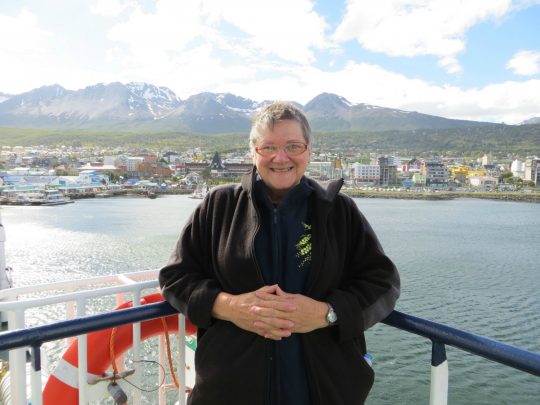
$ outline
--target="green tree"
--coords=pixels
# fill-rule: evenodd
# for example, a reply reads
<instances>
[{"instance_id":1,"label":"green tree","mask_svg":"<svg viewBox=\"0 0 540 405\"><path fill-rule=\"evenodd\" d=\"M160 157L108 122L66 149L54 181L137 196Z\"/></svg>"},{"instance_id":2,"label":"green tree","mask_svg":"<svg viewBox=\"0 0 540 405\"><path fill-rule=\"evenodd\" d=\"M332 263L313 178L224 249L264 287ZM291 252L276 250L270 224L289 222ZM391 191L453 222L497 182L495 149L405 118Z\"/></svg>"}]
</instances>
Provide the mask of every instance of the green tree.
<instances>
[{"instance_id":1,"label":"green tree","mask_svg":"<svg viewBox=\"0 0 540 405\"><path fill-rule=\"evenodd\" d=\"M506 170L502 172L499 177L499 181L503 183L512 183L513 175L512 171L508 170Z\"/></svg>"},{"instance_id":2,"label":"green tree","mask_svg":"<svg viewBox=\"0 0 540 405\"><path fill-rule=\"evenodd\" d=\"M70 175L69 171L68 171L64 169L56 169L55 171L55 175L58 176L68 176Z\"/></svg>"}]
</instances>

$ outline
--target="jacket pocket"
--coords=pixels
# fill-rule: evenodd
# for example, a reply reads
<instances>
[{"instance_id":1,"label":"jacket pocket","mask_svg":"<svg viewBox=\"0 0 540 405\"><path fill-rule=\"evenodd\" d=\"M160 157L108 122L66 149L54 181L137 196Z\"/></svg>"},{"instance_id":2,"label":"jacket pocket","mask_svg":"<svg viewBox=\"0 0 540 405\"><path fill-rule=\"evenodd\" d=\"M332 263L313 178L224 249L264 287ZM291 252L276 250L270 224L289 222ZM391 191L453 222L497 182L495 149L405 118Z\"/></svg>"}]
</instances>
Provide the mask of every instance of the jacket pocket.
<instances>
[{"instance_id":1,"label":"jacket pocket","mask_svg":"<svg viewBox=\"0 0 540 405\"><path fill-rule=\"evenodd\" d=\"M346 340L338 343L328 328L306 336L304 348L310 365L309 374L312 379L312 386L318 394L321 405L331 404L340 405L363 404L374 382L374 372L363 357L364 353L361 337Z\"/></svg>"},{"instance_id":2,"label":"jacket pocket","mask_svg":"<svg viewBox=\"0 0 540 405\"><path fill-rule=\"evenodd\" d=\"M218 404L259 405L264 404L267 381L265 340L253 333L242 330L230 322L226 321L216 321L202 336L195 352L195 360L196 382L191 395L191 404L196 405Z\"/></svg>"}]
</instances>

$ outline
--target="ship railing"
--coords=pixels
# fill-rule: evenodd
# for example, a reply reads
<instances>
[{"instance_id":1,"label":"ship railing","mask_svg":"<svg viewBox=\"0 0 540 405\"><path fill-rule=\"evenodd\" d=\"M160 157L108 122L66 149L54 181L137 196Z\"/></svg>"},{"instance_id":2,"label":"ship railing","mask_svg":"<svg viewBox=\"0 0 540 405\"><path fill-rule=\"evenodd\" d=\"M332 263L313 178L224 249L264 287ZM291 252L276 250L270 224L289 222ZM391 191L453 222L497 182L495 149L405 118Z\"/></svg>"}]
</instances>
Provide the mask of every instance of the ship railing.
<instances>
[{"instance_id":1,"label":"ship railing","mask_svg":"<svg viewBox=\"0 0 540 405\"><path fill-rule=\"evenodd\" d=\"M80 321L101 310L104 300L109 304L115 301L119 305L132 300L134 309L139 306L141 297L158 291L158 269L65 281L6 289L0 290L0 318L7 323L8 332L0 334L0 343L5 344L10 338L11 334L23 332L26 340L30 339L33 343L0 349L0 354L5 350L9 352L9 371L11 404L26 404L28 373L30 378L31 404L42 404L42 373L41 360L46 360L48 356L43 356L40 349L42 344L67 337L70 345L77 336L78 352L78 371L79 403L86 404L92 396L91 392L99 391L94 388L90 391L87 381L87 357L83 355L87 350L87 333L106 328L101 326L105 320L94 323L91 329L79 334L74 327ZM34 326L35 322L32 312L43 309L45 313L50 312L50 308L54 308L52 312L61 312L65 307L65 316L59 315L61 321L42 326ZM141 360L141 334L140 323L133 324L133 344L131 348L131 355L134 363ZM41 337L41 328L45 328L47 337L51 329L54 335L60 332L61 337L44 339L32 337L34 333ZM161 337L159 341L159 360L166 359L165 340ZM129 379L134 385L141 386L141 374L138 369ZM159 389L160 405L165 403L165 394L171 385L164 385ZM133 389L132 404L141 405L141 392ZM31 372L27 373L27 358L32 358ZM116 315L117 311L105 314L105 319L110 314ZM184 339L184 334L179 334L177 339ZM164 373L160 368L160 382Z\"/></svg>"},{"instance_id":2,"label":"ship railing","mask_svg":"<svg viewBox=\"0 0 540 405\"><path fill-rule=\"evenodd\" d=\"M142 321L173 315L178 313L166 302L162 302L92 315L85 315L83 311L77 311L78 317L46 325L14 330L0 334L0 350L10 350L10 366L13 351L21 354L12 357L14 361L23 362L16 366L17 372L12 375L11 387L16 390L15 403L26 403L26 399L18 400L16 398L26 398L24 365L26 348L30 348L31 368L31 404L42 404L41 387L41 357L40 348L44 343L79 335L79 353L87 353L85 337L88 333L127 324L133 324L134 332L134 351L136 345L138 327ZM540 376L540 353L532 352L431 321L394 311L382 322L388 325L429 339L432 343L430 405L446 405L448 400L448 364L445 352L445 345L454 347L536 376ZM178 315L180 323L176 361L176 367L179 372L178 404L185 405L185 372L186 366L184 317ZM86 357L79 354L79 403L86 403L85 389L87 380ZM138 282L141 286L132 290L134 302L138 302L142 290L150 288L148 282ZM77 297L77 308L84 308L87 297ZM124 286L106 287L100 290L117 289L119 294L125 293ZM140 404L140 396L135 389L131 404ZM159 405L165 405L165 396L160 392ZM6 305L11 303L0 303L0 311L5 310ZM93 296L98 296L94 289Z\"/></svg>"}]
</instances>

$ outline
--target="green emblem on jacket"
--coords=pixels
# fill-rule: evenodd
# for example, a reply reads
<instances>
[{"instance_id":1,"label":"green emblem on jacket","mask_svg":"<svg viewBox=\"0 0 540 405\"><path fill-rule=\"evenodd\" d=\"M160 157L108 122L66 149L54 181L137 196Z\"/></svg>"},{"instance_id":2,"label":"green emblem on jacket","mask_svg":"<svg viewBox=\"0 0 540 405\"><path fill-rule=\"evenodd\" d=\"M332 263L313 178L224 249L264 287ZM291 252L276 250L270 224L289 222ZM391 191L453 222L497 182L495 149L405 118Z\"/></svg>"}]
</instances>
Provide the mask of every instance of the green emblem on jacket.
<instances>
[{"instance_id":1,"label":"green emblem on jacket","mask_svg":"<svg viewBox=\"0 0 540 405\"><path fill-rule=\"evenodd\" d=\"M296 257L300 259L299 269L300 269L311 262L311 253L312 249L311 238L311 225L303 223L302 224L305 230L304 234L301 235L300 240L296 245L297 252Z\"/></svg>"}]
</instances>

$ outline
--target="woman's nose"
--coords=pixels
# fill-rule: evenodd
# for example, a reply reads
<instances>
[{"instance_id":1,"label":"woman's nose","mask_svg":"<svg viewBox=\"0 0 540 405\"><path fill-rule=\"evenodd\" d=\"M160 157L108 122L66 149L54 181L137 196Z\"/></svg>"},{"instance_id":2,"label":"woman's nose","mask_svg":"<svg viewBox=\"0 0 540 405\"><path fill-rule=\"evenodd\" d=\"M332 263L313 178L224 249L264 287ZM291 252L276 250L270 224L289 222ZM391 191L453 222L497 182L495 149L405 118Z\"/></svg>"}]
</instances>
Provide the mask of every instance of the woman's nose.
<instances>
[{"instance_id":1,"label":"woman's nose","mask_svg":"<svg viewBox=\"0 0 540 405\"><path fill-rule=\"evenodd\" d=\"M275 156L274 157L274 161L288 161L289 159L289 157L284 148L279 148Z\"/></svg>"}]
</instances>

